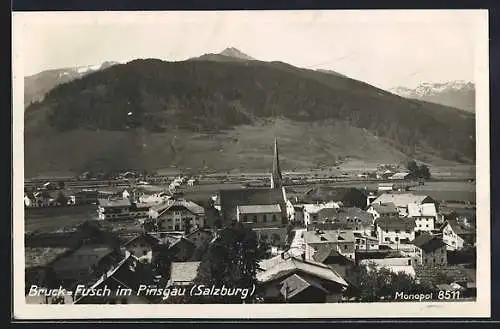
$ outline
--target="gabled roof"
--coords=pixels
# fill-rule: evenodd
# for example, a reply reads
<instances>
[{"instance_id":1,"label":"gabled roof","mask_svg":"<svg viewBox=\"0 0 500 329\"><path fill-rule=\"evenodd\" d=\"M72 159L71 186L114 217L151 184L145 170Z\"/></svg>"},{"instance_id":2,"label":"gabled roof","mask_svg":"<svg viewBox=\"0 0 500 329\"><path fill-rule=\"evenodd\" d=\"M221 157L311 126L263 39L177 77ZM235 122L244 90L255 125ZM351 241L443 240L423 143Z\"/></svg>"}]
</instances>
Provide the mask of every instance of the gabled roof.
<instances>
[{"instance_id":1,"label":"gabled roof","mask_svg":"<svg viewBox=\"0 0 500 329\"><path fill-rule=\"evenodd\" d=\"M257 280L262 283L278 280L289 276L295 274L305 273L311 276L337 283L346 287L349 285L341 276L328 266L320 263L309 261L304 261L298 258L292 257L288 259L278 263L274 266L263 272L257 274Z\"/></svg>"},{"instance_id":2,"label":"gabled roof","mask_svg":"<svg viewBox=\"0 0 500 329\"><path fill-rule=\"evenodd\" d=\"M391 217L382 217L380 218L379 218L375 221L376 225L380 227L383 230L410 230L410 231L414 229L416 225L414 219L407 218Z\"/></svg>"},{"instance_id":3,"label":"gabled roof","mask_svg":"<svg viewBox=\"0 0 500 329\"><path fill-rule=\"evenodd\" d=\"M279 204L276 204L272 205L254 205L238 206L237 208L241 214L246 214L267 213L281 213L281 208Z\"/></svg>"},{"instance_id":4,"label":"gabled roof","mask_svg":"<svg viewBox=\"0 0 500 329\"><path fill-rule=\"evenodd\" d=\"M124 246L128 246L129 245L135 241L140 240L138 239L143 239L151 245L158 245L160 242L161 241L157 238L147 233L143 233L138 235L137 235L128 241L124 243Z\"/></svg>"},{"instance_id":5,"label":"gabled roof","mask_svg":"<svg viewBox=\"0 0 500 329\"><path fill-rule=\"evenodd\" d=\"M382 214L393 214L398 213L398 211L394 203L392 202L387 202L389 203L377 204L372 204L372 206L371 206L377 213Z\"/></svg>"},{"instance_id":6,"label":"gabled roof","mask_svg":"<svg viewBox=\"0 0 500 329\"><path fill-rule=\"evenodd\" d=\"M445 226L447 222L455 233L455 234L459 235L462 234L466 234L470 232L466 230L459 224L459 222L455 219L450 219L445 222Z\"/></svg>"},{"instance_id":7,"label":"gabled roof","mask_svg":"<svg viewBox=\"0 0 500 329\"><path fill-rule=\"evenodd\" d=\"M171 262L171 268L170 281L172 284L179 283L188 283L192 282L196 278L198 269L201 263L202 262Z\"/></svg>"},{"instance_id":8,"label":"gabled roof","mask_svg":"<svg viewBox=\"0 0 500 329\"><path fill-rule=\"evenodd\" d=\"M318 262L322 263L330 257L341 258L350 262L351 262L351 260L338 252L335 248L333 248L330 246L319 246L313 256L313 259Z\"/></svg>"},{"instance_id":9,"label":"gabled roof","mask_svg":"<svg viewBox=\"0 0 500 329\"><path fill-rule=\"evenodd\" d=\"M280 189L260 188L246 188L244 189L222 190L219 192L221 209L221 215L223 222L229 222L236 219L236 212L237 206L260 205L272 205L276 204L285 205L284 195Z\"/></svg>"},{"instance_id":10,"label":"gabled roof","mask_svg":"<svg viewBox=\"0 0 500 329\"><path fill-rule=\"evenodd\" d=\"M205 209L197 204L191 201L182 199L177 199L173 200L169 200L162 204L153 207L153 209L157 211L159 217L165 213L170 210L177 209L175 208L181 207L186 209L190 212L196 215L205 215Z\"/></svg>"},{"instance_id":11,"label":"gabled roof","mask_svg":"<svg viewBox=\"0 0 500 329\"><path fill-rule=\"evenodd\" d=\"M446 246L445 245L441 238L432 235L426 232L422 232L419 236L414 239L411 243L426 252L431 252L444 246Z\"/></svg>"},{"instance_id":12,"label":"gabled roof","mask_svg":"<svg viewBox=\"0 0 500 329\"><path fill-rule=\"evenodd\" d=\"M430 197L426 195L417 195L410 193L384 193L372 202L372 205L377 204L382 204L393 203L397 207L402 207L406 208L410 203L414 203L421 204L426 201L432 202Z\"/></svg>"},{"instance_id":13,"label":"gabled roof","mask_svg":"<svg viewBox=\"0 0 500 329\"><path fill-rule=\"evenodd\" d=\"M309 288L313 287L322 291L326 293L330 293L327 289L322 286L321 282L311 277L303 275L293 274L293 275L280 282L282 286L280 290L281 294L288 299L294 297L303 291Z\"/></svg>"}]
</instances>

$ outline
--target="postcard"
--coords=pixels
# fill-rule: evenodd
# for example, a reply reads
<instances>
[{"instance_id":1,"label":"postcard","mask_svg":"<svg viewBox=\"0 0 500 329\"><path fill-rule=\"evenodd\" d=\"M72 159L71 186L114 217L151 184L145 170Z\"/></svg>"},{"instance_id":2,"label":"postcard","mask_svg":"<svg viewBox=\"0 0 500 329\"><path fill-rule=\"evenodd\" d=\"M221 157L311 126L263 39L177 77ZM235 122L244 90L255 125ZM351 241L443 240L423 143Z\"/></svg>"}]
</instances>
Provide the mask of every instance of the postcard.
<instances>
[{"instance_id":1,"label":"postcard","mask_svg":"<svg viewBox=\"0 0 500 329\"><path fill-rule=\"evenodd\" d=\"M19 319L101 319L124 318L190 319L409 318L490 317L490 219L488 14L487 10L302 10L296 11L76 12L13 12L13 260L14 318Z\"/></svg>"}]
</instances>

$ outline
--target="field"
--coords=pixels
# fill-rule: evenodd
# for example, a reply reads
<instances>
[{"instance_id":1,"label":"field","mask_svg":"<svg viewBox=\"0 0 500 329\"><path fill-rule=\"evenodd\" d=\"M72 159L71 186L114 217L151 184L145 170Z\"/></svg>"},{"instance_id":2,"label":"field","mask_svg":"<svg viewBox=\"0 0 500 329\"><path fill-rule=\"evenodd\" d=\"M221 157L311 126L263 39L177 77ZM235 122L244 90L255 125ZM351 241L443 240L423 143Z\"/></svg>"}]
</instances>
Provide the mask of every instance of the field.
<instances>
[{"instance_id":1,"label":"field","mask_svg":"<svg viewBox=\"0 0 500 329\"><path fill-rule=\"evenodd\" d=\"M53 232L70 228L82 223L87 220L96 218L97 214L96 212L97 206L93 205L87 206L62 207L40 208L31 208L25 209L25 233L36 231L41 232Z\"/></svg>"}]
</instances>

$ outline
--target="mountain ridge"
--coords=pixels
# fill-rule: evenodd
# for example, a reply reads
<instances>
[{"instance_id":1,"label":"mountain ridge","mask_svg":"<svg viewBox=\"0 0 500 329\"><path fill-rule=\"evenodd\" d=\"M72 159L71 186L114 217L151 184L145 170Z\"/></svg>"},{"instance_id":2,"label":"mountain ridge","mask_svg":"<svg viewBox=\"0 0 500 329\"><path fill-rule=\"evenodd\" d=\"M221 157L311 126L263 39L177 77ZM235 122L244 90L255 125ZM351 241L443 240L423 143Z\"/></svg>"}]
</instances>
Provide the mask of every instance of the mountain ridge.
<instances>
[{"instance_id":1,"label":"mountain ridge","mask_svg":"<svg viewBox=\"0 0 500 329\"><path fill-rule=\"evenodd\" d=\"M365 83L333 74L298 68L281 62L188 60L179 62L168 62L156 59L142 59L111 67L58 86L51 90L43 101L32 104L25 110L25 162L27 175L50 170L66 170L83 171L91 167L100 169L121 168L163 168L171 165L222 170L247 166L267 168L266 161L259 159L273 139L269 134L275 129L284 136L279 148L288 150L289 166L333 166L336 157L350 156L381 161L403 160L408 157L415 157L425 161L452 161L473 163L475 156L474 116L464 111L400 97ZM78 156L66 157L71 145L77 146ZM306 152L307 144L313 149Z\"/></svg>"},{"instance_id":2,"label":"mountain ridge","mask_svg":"<svg viewBox=\"0 0 500 329\"><path fill-rule=\"evenodd\" d=\"M423 82L414 88L402 87L391 88L389 91L402 97L427 101L447 106L459 108L471 112L475 112L475 86L473 82L461 80L452 80L454 81L438 82Z\"/></svg>"}]
</instances>

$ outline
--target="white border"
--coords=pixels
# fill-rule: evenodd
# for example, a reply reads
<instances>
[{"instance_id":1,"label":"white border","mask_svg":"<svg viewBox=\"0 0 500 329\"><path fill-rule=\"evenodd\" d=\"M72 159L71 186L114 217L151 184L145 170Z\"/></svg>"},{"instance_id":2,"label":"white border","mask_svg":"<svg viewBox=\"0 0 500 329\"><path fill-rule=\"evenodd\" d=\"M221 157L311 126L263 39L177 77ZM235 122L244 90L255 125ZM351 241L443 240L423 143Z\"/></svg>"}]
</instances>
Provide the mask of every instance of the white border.
<instances>
[{"instance_id":1,"label":"white border","mask_svg":"<svg viewBox=\"0 0 500 329\"><path fill-rule=\"evenodd\" d=\"M205 318L235 319L282 318L381 318L428 317L444 318L457 317L490 317L490 217L489 116L488 11L484 10L466 10L477 22L477 42L475 56L476 109L477 127L476 136L477 222L478 234L477 241L477 298L476 302L418 303L384 303L298 304L214 305L144 305L29 305L25 303L24 292L24 214L23 195L24 177L23 110L24 106L23 97L24 82L23 65L23 29L26 21L32 21L43 15L53 15L54 18L72 21L76 18L94 22L101 19L124 22L132 22L151 15L158 16L160 12L149 13L143 12L86 13L82 12L32 13L13 13L13 123L13 247L14 275L13 279L14 307L13 317L18 320L45 319L94 319L129 318L190 319ZM422 12L418 10L401 11L401 17ZM296 11L296 15L314 16L314 11ZM265 14L262 12L245 13L245 15L256 14ZM270 15L278 15L282 12L273 11ZM366 9L367 14L374 14ZM354 11L344 11L348 14Z\"/></svg>"}]
</instances>

